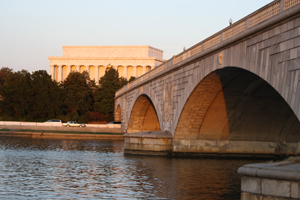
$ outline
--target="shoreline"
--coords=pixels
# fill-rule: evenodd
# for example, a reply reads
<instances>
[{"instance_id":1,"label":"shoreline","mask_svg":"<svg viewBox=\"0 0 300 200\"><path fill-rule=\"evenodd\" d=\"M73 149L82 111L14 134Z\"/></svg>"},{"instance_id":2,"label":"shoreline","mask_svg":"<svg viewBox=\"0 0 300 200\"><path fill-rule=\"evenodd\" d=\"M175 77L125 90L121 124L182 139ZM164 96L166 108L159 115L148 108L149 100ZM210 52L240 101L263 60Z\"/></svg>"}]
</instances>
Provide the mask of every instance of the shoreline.
<instances>
[{"instance_id":1,"label":"shoreline","mask_svg":"<svg viewBox=\"0 0 300 200\"><path fill-rule=\"evenodd\" d=\"M36 132L32 132L28 131L29 132L9 131L0 131L0 136L7 137L23 137L37 139L68 139L73 140L71 139L90 140L109 140L120 141L124 141L124 139L123 135L119 135L111 133L105 134L106 133L101 134L85 133L62 133L46 132L40 131Z\"/></svg>"},{"instance_id":2,"label":"shoreline","mask_svg":"<svg viewBox=\"0 0 300 200\"><path fill-rule=\"evenodd\" d=\"M5 129L10 130L15 132L19 130L32 130L33 132L37 131L41 131L41 132L45 131L50 132L71 132L75 133L80 132L97 133L101 132L102 133L117 133L122 134L121 128L111 127L81 127L83 128L77 127L65 127L60 125L52 126L48 126L32 125L32 123L24 125L26 124L23 123L23 125L7 125L9 124L3 125L2 126L0 122L0 129Z\"/></svg>"}]
</instances>

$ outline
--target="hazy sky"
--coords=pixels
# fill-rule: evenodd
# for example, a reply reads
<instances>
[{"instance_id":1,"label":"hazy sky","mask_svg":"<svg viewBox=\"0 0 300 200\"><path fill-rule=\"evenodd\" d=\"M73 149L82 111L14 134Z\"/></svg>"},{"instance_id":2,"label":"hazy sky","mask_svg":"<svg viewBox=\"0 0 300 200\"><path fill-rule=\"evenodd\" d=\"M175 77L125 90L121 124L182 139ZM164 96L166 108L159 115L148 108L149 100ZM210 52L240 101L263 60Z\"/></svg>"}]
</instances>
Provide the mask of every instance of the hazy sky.
<instances>
[{"instance_id":1,"label":"hazy sky","mask_svg":"<svg viewBox=\"0 0 300 200\"><path fill-rule=\"evenodd\" d=\"M230 17L235 22L272 1L268 0L154 0L42 0L0 0L0 67L8 67L16 71L24 69L29 71L44 70L50 71L48 56L62 56L62 45L149 45L164 51L164 59L168 59L182 51L183 47L188 48L228 26Z\"/></svg>"}]
</instances>

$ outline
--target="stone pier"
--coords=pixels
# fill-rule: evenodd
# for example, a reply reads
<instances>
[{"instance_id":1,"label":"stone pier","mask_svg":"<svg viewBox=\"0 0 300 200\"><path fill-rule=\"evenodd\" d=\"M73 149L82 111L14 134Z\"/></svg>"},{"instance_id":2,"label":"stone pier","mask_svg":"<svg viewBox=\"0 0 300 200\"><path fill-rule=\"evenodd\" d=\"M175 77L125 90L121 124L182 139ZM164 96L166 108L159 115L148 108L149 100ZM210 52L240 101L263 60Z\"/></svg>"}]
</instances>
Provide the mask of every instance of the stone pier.
<instances>
[{"instance_id":1,"label":"stone pier","mask_svg":"<svg viewBox=\"0 0 300 200\"><path fill-rule=\"evenodd\" d=\"M241 185L241 189L242 193L241 196L241 200L252 200L256 199L263 200L279 200L296 199L300 199L300 163L293 163L287 161L283 162L273 163L252 164L246 165L238 169L238 173L242 176Z\"/></svg>"},{"instance_id":2,"label":"stone pier","mask_svg":"<svg viewBox=\"0 0 300 200\"><path fill-rule=\"evenodd\" d=\"M167 156L171 156L172 152L172 137L170 133L158 131L148 131L150 132L145 132L129 134L124 134L124 152L125 154L146 155Z\"/></svg>"}]
</instances>

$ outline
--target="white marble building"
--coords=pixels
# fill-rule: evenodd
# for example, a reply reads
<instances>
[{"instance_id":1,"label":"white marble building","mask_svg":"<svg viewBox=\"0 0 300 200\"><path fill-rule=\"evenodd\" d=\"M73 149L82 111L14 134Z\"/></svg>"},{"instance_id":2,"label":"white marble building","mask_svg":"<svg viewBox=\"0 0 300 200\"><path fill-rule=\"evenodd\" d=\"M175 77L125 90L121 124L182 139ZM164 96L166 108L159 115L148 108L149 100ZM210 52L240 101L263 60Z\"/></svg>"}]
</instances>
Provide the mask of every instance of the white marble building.
<instances>
[{"instance_id":1,"label":"white marble building","mask_svg":"<svg viewBox=\"0 0 300 200\"><path fill-rule=\"evenodd\" d=\"M132 76L134 77L138 77L156 67L164 62L163 55L163 51L149 46L63 46L63 53L61 57L48 56L50 63L50 74L53 80L55 80L59 82L65 79L71 71L76 71L80 72L87 71L90 75L91 79L99 80L105 73L105 71L108 67L112 67L118 70L119 76L128 79Z\"/></svg>"}]
</instances>

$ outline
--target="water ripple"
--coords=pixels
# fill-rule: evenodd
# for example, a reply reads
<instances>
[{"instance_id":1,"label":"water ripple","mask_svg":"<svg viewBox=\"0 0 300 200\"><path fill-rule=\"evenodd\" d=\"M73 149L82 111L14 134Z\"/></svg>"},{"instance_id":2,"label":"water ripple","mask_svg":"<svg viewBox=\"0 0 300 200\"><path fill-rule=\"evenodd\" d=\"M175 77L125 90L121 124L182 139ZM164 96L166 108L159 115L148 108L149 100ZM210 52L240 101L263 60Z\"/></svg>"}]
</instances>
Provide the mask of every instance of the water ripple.
<instances>
[{"instance_id":1,"label":"water ripple","mask_svg":"<svg viewBox=\"0 0 300 200\"><path fill-rule=\"evenodd\" d=\"M244 164L256 161L242 160L190 159L175 159L156 157L134 156L123 156L123 142L109 141L88 141L66 140L47 140L1 137L0 142L0 199L7 199L210 199L214 200L225 199L240 199L240 178L235 171Z\"/></svg>"}]
</instances>

